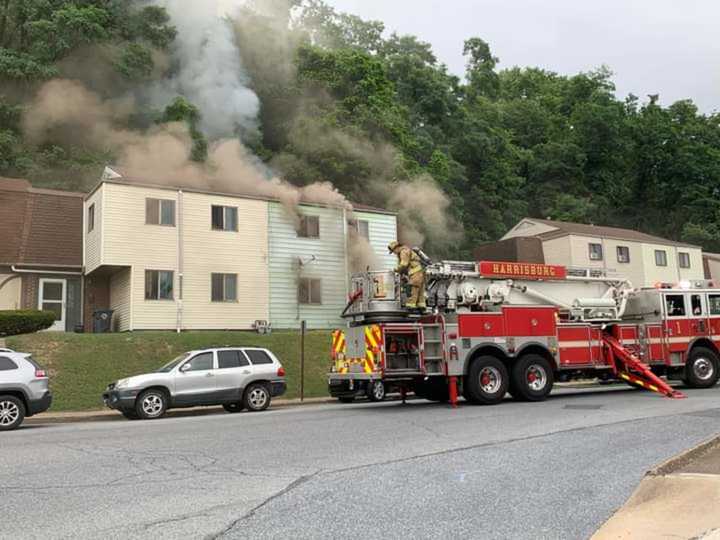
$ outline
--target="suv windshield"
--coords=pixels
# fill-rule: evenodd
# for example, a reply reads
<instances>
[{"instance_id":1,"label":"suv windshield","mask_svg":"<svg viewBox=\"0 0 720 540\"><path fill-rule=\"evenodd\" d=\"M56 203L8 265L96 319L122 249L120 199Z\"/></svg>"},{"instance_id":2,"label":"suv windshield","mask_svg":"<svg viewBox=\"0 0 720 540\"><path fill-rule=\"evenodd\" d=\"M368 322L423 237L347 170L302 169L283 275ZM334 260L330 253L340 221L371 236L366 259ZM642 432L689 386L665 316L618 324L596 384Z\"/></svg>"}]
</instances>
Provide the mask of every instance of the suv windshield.
<instances>
[{"instance_id":1,"label":"suv windshield","mask_svg":"<svg viewBox=\"0 0 720 540\"><path fill-rule=\"evenodd\" d=\"M165 373L169 372L176 366L181 362L188 358L189 353L184 353L162 367L156 371L159 373Z\"/></svg>"}]
</instances>

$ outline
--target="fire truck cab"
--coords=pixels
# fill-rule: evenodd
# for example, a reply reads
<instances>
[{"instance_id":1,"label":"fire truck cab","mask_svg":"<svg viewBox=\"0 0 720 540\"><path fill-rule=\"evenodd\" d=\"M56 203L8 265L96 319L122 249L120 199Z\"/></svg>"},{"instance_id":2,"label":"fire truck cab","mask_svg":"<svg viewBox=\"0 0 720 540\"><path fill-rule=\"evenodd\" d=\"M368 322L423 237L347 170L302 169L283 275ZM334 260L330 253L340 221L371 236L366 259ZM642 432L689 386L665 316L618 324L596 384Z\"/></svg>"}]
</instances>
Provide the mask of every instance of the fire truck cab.
<instances>
[{"instance_id":1,"label":"fire truck cab","mask_svg":"<svg viewBox=\"0 0 720 540\"><path fill-rule=\"evenodd\" d=\"M333 331L332 365L328 378L330 394L346 402L363 393L373 400L382 399L387 391L411 392L431 400L454 402L458 392L470 403L494 404L500 402L508 392L517 399L535 401L546 399L556 381L578 379L620 380L672 397L683 397L659 376L683 380L689 386L701 388L714 386L720 374L720 289L707 288L707 283L686 283L679 287L664 286L635 290L627 280L602 276L570 275L565 267L526 263L444 261L427 267L427 293L430 312L417 316L404 309L403 283L393 272L368 272L352 276L352 294L343 315L348 321L347 328Z\"/></svg>"}]
</instances>

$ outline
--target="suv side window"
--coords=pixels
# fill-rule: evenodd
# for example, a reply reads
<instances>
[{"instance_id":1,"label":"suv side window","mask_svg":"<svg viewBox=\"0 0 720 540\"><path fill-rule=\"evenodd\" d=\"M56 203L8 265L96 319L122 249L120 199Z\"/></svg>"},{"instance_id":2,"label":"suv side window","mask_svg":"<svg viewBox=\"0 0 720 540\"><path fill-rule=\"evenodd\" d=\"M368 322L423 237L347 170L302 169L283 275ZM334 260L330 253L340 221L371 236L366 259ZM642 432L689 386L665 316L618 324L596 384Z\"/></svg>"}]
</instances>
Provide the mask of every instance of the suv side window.
<instances>
[{"instance_id":1,"label":"suv side window","mask_svg":"<svg viewBox=\"0 0 720 540\"><path fill-rule=\"evenodd\" d=\"M224 350L217 352L218 358L218 368L221 369L236 368L249 365L247 360L240 350Z\"/></svg>"},{"instance_id":2,"label":"suv side window","mask_svg":"<svg viewBox=\"0 0 720 540\"><path fill-rule=\"evenodd\" d=\"M0 356L0 371L6 371L18 369L18 365L14 362L9 358L8 357Z\"/></svg>"},{"instance_id":3,"label":"suv side window","mask_svg":"<svg viewBox=\"0 0 720 540\"><path fill-rule=\"evenodd\" d=\"M186 371L196 371L213 370L213 352L208 352L206 353L202 353L195 356L190 360L188 361L189 367Z\"/></svg>"},{"instance_id":4,"label":"suv side window","mask_svg":"<svg viewBox=\"0 0 720 540\"><path fill-rule=\"evenodd\" d=\"M246 349L245 352L253 365L272 364L273 362L272 358L263 350L251 349L250 350Z\"/></svg>"}]
</instances>

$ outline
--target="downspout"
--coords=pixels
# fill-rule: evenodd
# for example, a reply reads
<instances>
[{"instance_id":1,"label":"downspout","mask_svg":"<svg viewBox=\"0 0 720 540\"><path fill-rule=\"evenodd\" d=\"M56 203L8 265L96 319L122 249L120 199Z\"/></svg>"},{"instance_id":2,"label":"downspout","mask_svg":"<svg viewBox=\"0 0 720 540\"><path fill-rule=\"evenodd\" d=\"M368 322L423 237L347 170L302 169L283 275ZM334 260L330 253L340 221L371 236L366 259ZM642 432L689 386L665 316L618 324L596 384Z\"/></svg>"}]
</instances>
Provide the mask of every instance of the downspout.
<instances>
[{"instance_id":1,"label":"downspout","mask_svg":"<svg viewBox=\"0 0 720 540\"><path fill-rule=\"evenodd\" d=\"M177 311L176 332L179 333L182 331L183 317L183 191L178 189L177 228L177 257L178 279L178 290Z\"/></svg>"},{"instance_id":2,"label":"downspout","mask_svg":"<svg viewBox=\"0 0 720 540\"><path fill-rule=\"evenodd\" d=\"M345 280L344 278L345 292L345 298L347 299L349 296L349 282L350 276L349 271L348 234L347 213L347 209L343 208L342 214L343 226L344 252Z\"/></svg>"}]
</instances>

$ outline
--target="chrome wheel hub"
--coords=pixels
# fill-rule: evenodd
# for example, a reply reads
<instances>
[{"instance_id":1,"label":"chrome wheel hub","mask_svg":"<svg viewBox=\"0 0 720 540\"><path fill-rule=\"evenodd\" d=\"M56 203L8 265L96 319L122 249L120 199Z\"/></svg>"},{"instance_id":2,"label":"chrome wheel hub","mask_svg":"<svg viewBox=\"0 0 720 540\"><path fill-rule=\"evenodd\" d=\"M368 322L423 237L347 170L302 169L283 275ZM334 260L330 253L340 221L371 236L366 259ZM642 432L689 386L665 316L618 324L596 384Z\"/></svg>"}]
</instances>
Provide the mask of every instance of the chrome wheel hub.
<instances>
[{"instance_id":1,"label":"chrome wheel hub","mask_svg":"<svg viewBox=\"0 0 720 540\"><path fill-rule=\"evenodd\" d=\"M502 377L498 369L488 366L482 369L479 374L480 384L482 391L489 394L493 394L499 391L502 383Z\"/></svg>"},{"instance_id":2,"label":"chrome wheel hub","mask_svg":"<svg viewBox=\"0 0 720 540\"><path fill-rule=\"evenodd\" d=\"M162 410L163 406L163 401L158 395L152 394L147 396L143 399L142 406L143 410L147 416L158 416Z\"/></svg>"},{"instance_id":3,"label":"chrome wheel hub","mask_svg":"<svg viewBox=\"0 0 720 540\"><path fill-rule=\"evenodd\" d=\"M8 401L2 401L0 404L0 425L6 426L11 425L16 422L20 414L19 408L14 402Z\"/></svg>"},{"instance_id":4,"label":"chrome wheel hub","mask_svg":"<svg viewBox=\"0 0 720 540\"><path fill-rule=\"evenodd\" d=\"M372 388L373 395L378 401L383 399L385 394L385 391L383 383L379 382L377 382L373 384L373 390Z\"/></svg>"},{"instance_id":5,"label":"chrome wheel hub","mask_svg":"<svg viewBox=\"0 0 720 540\"><path fill-rule=\"evenodd\" d=\"M699 379L704 381L710 379L714 374L714 367L711 361L707 358L701 357L696 360L693 364L693 371L695 376Z\"/></svg>"},{"instance_id":6,"label":"chrome wheel hub","mask_svg":"<svg viewBox=\"0 0 720 540\"><path fill-rule=\"evenodd\" d=\"M528 388L534 391L540 391L545 388L547 381L547 374L545 370L542 366L533 364L529 366L526 371L526 379Z\"/></svg>"},{"instance_id":7,"label":"chrome wheel hub","mask_svg":"<svg viewBox=\"0 0 720 540\"><path fill-rule=\"evenodd\" d=\"M254 388L250 393L249 398L249 402L253 408L262 408L267 401L267 393L264 389L258 388Z\"/></svg>"}]
</instances>

